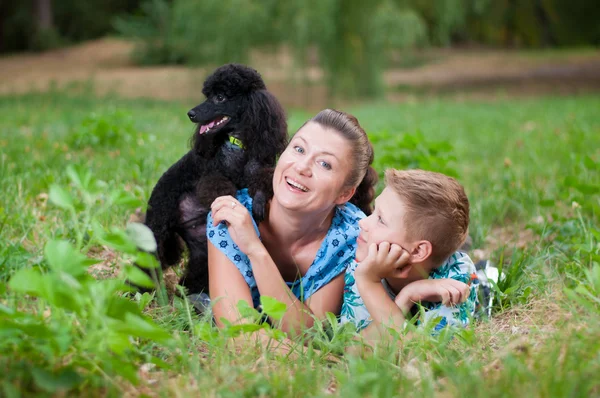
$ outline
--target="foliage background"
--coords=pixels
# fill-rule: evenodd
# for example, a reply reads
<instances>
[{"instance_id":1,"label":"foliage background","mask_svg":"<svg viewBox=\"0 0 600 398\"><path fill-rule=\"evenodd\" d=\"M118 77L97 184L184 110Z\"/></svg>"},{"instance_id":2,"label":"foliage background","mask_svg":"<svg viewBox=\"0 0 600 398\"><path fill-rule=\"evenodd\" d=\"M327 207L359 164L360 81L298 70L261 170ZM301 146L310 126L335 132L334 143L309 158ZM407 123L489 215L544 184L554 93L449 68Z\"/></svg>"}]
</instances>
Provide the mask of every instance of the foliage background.
<instances>
[{"instance_id":1,"label":"foliage background","mask_svg":"<svg viewBox=\"0 0 600 398\"><path fill-rule=\"evenodd\" d=\"M381 74L392 52L427 46L453 46L476 45L531 48L575 46L598 46L600 42L600 11L591 0L377 0L368 3L356 0L292 0L283 2L272 0L147 0L107 1L93 0L89 2L36 0L32 2L13 2L0 4L0 52L47 49L66 43L117 33L138 41L135 59L142 64L169 64L216 65L228 62L246 62L251 49L260 48L275 51L281 46L289 46L293 51L295 62L300 70L309 63L316 63L323 68L330 96L380 96L383 92Z\"/></svg>"}]
</instances>

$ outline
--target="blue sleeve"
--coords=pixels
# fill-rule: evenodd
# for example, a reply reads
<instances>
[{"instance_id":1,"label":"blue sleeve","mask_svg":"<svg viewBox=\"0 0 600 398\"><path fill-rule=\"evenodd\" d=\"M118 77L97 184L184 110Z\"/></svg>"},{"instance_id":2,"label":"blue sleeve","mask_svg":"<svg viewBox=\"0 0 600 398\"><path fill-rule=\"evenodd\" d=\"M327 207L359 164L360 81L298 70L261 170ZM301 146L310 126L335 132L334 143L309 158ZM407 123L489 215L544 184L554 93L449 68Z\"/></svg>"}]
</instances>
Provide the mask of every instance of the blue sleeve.
<instances>
[{"instance_id":1,"label":"blue sleeve","mask_svg":"<svg viewBox=\"0 0 600 398\"><path fill-rule=\"evenodd\" d=\"M242 252L234 242L229 233L226 223L220 223L216 226L213 225L212 211L207 214L207 237L210 242L224 254L238 269L244 278L250 288L255 306L258 305L258 291L248 256ZM252 209L252 199L248 194L247 189L239 190L236 197L251 213ZM253 221L256 232L260 236L256 223Z\"/></svg>"}]
</instances>

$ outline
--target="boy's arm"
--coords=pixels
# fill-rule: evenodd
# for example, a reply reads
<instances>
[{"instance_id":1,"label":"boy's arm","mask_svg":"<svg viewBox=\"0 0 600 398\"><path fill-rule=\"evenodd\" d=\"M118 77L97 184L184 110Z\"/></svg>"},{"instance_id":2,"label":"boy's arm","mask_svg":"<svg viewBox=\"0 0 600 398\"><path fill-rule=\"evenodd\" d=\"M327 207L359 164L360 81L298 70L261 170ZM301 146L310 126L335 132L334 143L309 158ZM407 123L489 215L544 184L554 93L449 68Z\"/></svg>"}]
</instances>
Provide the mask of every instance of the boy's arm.
<instances>
[{"instance_id":1,"label":"boy's arm","mask_svg":"<svg viewBox=\"0 0 600 398\"><path fill-rule=\"evenodd\" d=\"M369 339L378 340L389 335L385 327L401 328L405 320L404 312L388 295L381 281L384 278L392 276L401 271L408 263L409 253L398 245L382 241L379 245L373 244L369 247L367 255L357 268L355 274L356 285L366 308L370 315L372 322L369 326L361 331L361 335Z\"/></svg>"},{"instance_id":2,"label":"boy's arm","mask_svg":"<svg viewBox=\"0 0 600 398\"><path fill-rule=\"evenodd\" d=\"M411 308L413 304L425 301L431 303L435 303L433 307L429 306L422 321L426 322L429 320L439 318L440 320L435 328L436 331L441 329L448 325L465 325L468 321L468 308L474 307L474 302L473 297L476 296L476 291L470 286L460 281L450 278L442 279L427 279L413 282L408 285L396 296L395 303L402 308Z\"/></svg>"},{"instance_id":3,"label":"boy's arm","mask_svg":"<svg viewBox=\"0 0 600 398\"><path fill-rule=\"evenodd\" d=\"M356 280L357 287L372 320L371 324L359 333L368 340L379 340L390 335L386 330L386 326L396 329L402 329L405 320L405 316L402 310L389 296L380 280L375 282L367 279L362 275L357 275Z\"/></svg>"}]
</instances>

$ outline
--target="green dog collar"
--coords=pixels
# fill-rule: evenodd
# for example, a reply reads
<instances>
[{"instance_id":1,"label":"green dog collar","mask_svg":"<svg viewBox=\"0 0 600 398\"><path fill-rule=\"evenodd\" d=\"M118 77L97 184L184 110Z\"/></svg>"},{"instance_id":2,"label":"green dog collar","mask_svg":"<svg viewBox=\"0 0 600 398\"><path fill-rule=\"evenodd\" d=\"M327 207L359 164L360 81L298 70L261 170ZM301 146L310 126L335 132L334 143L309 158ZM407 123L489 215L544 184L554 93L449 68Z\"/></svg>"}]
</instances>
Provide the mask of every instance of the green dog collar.
<instances>
[{"instance_id":1,"label":"green dog collar","mask_svg":"<svg viewBox=\"0 0 600 398\"><path fill-rule=\"evenodd\" d=\"M241 148L241 149L245 149L245 147L240 139L237 138L232 136L229 136L229 142L235 146L237 146Z\"/></svg>"}]
</instances>

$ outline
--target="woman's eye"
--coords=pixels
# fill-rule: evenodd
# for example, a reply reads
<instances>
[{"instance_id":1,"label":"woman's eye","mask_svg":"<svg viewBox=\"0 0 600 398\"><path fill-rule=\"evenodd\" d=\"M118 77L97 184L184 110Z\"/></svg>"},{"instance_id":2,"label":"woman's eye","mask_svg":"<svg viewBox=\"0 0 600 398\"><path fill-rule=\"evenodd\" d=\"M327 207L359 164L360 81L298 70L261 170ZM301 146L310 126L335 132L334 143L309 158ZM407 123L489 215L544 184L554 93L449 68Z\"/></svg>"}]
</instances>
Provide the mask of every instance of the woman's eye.
<instances>
[{"instance_id":1,"label":"woman's eye","mask_svg":"<svg viewBox=\"0 0 600 398\"><path fill-rule=\"evenodd\" d=\"M297 152L302 154L303 152L304 154L304 149L302 147L298 146L294 146L294 150Z\"/></svg>"},{"instance_id":2,"label":"woman's eye","mask_svg":"<svg viewBox=\"0 0 600 398\"><path fill-rule=\"evenodd\" d=\"M331 170L331 165L328 163L324 161L321 161L320 163L322 167L323 167L328 170Z\"/></svg>"}]
</instances>

